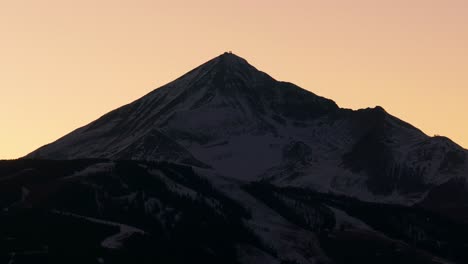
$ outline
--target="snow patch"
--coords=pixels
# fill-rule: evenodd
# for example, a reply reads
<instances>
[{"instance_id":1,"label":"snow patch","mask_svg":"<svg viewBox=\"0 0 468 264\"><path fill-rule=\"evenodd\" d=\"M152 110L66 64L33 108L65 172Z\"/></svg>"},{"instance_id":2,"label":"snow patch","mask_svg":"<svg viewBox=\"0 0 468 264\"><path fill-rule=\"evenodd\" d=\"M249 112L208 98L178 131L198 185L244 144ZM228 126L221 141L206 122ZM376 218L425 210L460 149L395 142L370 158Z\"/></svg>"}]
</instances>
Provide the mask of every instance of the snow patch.
<instances>
[{"instance_id":1,"label":"snow patch","mask_svg":"<svg viewBox=\"0 0 468 264\"><path fill-rule=\"evenodd\" d=\"M106 238L101 242L101 246L105 248L112 249L117 249L123 247L123 241L127 238L135 234L139 234L144 235L146 231L131 226L115 222L94 218L80 215L68 212L60 211L56 210L52 210L53 213L60 215L72 217L81 219L89 221L95 223L107 225L117 227L119 228L119 232L113 235Z\"/></svg>"}]
</instances>

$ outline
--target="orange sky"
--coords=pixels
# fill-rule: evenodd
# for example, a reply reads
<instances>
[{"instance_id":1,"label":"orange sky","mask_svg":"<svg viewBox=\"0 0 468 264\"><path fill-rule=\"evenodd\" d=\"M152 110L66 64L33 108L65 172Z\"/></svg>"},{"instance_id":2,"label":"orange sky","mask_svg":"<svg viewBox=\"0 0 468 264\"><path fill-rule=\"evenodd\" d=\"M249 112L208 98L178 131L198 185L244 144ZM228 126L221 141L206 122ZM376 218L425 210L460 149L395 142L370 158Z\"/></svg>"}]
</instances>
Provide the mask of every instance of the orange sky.
<instances>
[{"instance_id":1,"label":"orange sky","mask_svg":"<svg viewBox=\"0 0 468 264\"><path fill-rule=\"evenodd\" d=\"M468 13L468 0L442 0L349 0L231 1L199 0L195 1L119 0L15 0L0 2L0 152L0 158L16 158L52 141L78 127L84 125L116 107L123 105L172 80L202 63L228 50L247 59L253 65L278 79L293 82L320 95L333 99L342 107L357 109L370 106L381 105L389 112L415 125L430 135L437 134L446 135L464 147L468 147Z\"/></svg>"}]
</instances>

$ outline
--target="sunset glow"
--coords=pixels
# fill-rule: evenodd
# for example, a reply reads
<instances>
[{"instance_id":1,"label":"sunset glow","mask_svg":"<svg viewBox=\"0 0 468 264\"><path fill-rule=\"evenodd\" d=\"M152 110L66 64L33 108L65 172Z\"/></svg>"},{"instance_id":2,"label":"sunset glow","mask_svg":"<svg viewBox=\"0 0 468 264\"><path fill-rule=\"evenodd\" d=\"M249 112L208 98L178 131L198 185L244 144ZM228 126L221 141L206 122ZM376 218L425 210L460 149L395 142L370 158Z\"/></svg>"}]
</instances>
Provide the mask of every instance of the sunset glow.
<instances>
[{"instance_id":1,"label":"sunset glow","mask_svg":"<svg viewBox=\"0 0 468 264\"><path fill-rule=\"evenodd\" d=\"M48 143L122 105L127 104L223 52L231 50L274 78L294 83L317 94L334 100L340 107L356 109L380 105L390 113L416 126L429 135L440 134L448 137L464 147L468 147L468 1L462 0L327 1L301 0L295 1L255 0L222 1L206 0L193 1L105 0L43 0L0 1L0 87L1 91L0 104L0 159L18 158Z\"/></svg>"}]
</instances>

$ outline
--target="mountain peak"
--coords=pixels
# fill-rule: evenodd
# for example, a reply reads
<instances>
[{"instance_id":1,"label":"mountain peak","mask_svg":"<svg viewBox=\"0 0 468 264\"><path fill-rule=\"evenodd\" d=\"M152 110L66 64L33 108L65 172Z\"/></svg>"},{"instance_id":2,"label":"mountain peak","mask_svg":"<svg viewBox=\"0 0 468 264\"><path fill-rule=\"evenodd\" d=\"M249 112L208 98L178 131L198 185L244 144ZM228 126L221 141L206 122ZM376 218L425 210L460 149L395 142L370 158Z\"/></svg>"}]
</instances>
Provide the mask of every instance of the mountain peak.
<instances>
[{"instance_id":1,"label":"mountain peak","mask_svg":"<svg viewBox=\"0 0 468 264\"><path fill-rule=\"evenodd\" d=\"M218 57L224 60L230 62L241 61L245 62L247 61L243 58L235 54L230 51L229 52L225 52Z\"/></svg>"},{"instance_id":2,"label":"mountain peak","mask_svg":"<svg viewBox=\"0 0 468 264\"><path fill-rule=\"evenodd\" d=\"M220 64L218 64L218 65L223 67L228 70L233 71L245 70L259 72L256 68L249 64L247 60L231 52L225 52L213 60Z\"/></svg>"}]
</instances>

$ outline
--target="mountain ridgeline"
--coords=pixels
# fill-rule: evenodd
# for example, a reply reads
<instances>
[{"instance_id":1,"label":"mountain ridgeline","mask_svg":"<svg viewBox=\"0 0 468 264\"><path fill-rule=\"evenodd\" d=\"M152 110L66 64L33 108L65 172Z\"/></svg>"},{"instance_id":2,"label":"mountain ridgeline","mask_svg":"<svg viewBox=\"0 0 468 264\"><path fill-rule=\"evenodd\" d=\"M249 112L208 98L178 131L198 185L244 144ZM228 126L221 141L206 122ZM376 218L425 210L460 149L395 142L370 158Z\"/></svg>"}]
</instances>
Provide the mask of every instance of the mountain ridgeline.
<instances>
[{"instance_id":1,"label":"mountain ridgeline","mask_svg":"<svg viewBox=\"0 0 468 264\"><path fill-rule=\"evenodd\" d=\"M278 81L231 53L225 53L131 103L121 107L16 161L0 161L2 224L11 228L2 234L4 259L27 260L46 260L51 263L73 261L66 257L73 254L77 263L152 263L159 261L170 263L434 263L466 262L468 245L463 239L468 233L468 191L466 181L468 177L468 151L443 136L430 137L411 125L389 114L381 107L354 110L339 108L336 103L290 83ZM31 229L31 217L37 219L42 230ZM78 239L65 236L66 228L73 228L70 234ZM33 235L31 239L23 234L26 229ZM60 242L74 240L68 245Z\"/></svg>"}]
</instances>

